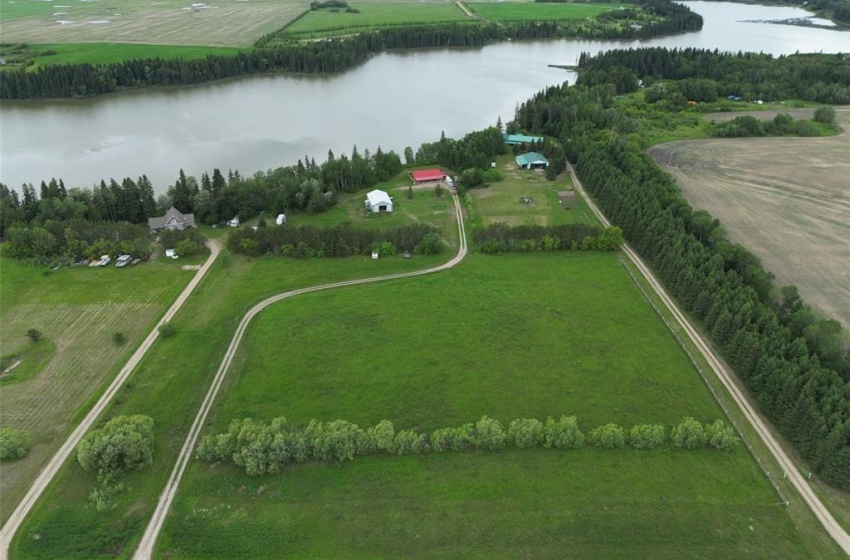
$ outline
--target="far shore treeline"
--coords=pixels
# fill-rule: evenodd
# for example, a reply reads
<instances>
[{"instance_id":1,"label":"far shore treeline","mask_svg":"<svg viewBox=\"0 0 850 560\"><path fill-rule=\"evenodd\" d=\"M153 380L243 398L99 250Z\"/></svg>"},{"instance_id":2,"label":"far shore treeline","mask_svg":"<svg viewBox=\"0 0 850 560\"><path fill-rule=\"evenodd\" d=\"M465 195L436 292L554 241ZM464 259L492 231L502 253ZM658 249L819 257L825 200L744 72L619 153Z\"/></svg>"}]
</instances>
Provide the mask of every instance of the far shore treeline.
<instances>
[{"instance_id":1,"label":"far shore treeline","mask_svg":"<svg viewBox=\"0 0 850 560\"><path fill-rule=\"evenodd\" d=\"M700 50L637 49L581 57L579 84L549 87L519 107L508 129L546 137L537 148L562 170L565 159L576 163L576 173L617 229L593 235L596 249L617 241L620 234L647 261L685 310L698 322L747 387L758 406L822 480L844 491L850 491L850 364L844 331L837 321L821 317L803 302L794 286L779 287L755 255L729 240L719 222L706 211L695 211L682 196L677 184L644 152L647 127L660 115L672 122L682 114L681 98L693 91L710 98L743 97L750 101L790 95L805 101L840 103L850 99L850 55L796 55L775 59L767 55L731 54ZM462 191L487 169L491 160L506 150L499 127L491 127L456 140L445 138L404 152L404 160L392 152L352 152L351 157L330 155L321 166L311 161L248 177L214 171L197 181L182 174L156 208L172 203L183 212L194 212L201 223L217 223L235 216L252 217L268 211L320 212L335 202L335 193L362 190L398 174L405 166L439 165L471 180L458 182ZM13 248L15 232L39 231L42 241L65 247L70 239L64 220L95 220L116 226L133 216L146 218L152 207L152 191L143 179L136 181L103 183L94 190L67 188L58 180L41 186L41 199L28 184L20 200L16 191L0 188L0 225ZM576 231L537 230L529 231L495 227L473 232L480 252L542 250ZM250 242L238 248L259 254L265 242L271 252L295 250L303 238L259 234L242 236ZM619 99L618 94L636 90L640 81L653 91L649 100ZM435 232L422 230L420 242ZM312 230L302 230L304 237L317 234ZM336 248L345 254L341 239Z\"/></svg>"},{"instance_id":2,"label":"far shore treeline","mask_svg":"<svg viewBox=\"0 0 850 560\"><path fill-rule=\"evenodd\" d=\"M280 31L257 40L255 49L230 56L210 55L203 59L187 60L146 59L99 65L83 64L49 65L32 72L23 69L4 73L0 82L0 99L33 99L66 98L99 95L132 88L197 84L243 75L277 72L306 73L333 73L343 71L363 62L370 56L386 50L439 47L475 47L501 41L558 38L608 39L641 39L702 29L703 18L685 7L668 0L637 0L637 4L647 13L656 16L653 25L635 27L578 25L577 21L537 22L479 22L392 27L345 38L302 42L283 38Z\"/></svg>"}]
</instances>

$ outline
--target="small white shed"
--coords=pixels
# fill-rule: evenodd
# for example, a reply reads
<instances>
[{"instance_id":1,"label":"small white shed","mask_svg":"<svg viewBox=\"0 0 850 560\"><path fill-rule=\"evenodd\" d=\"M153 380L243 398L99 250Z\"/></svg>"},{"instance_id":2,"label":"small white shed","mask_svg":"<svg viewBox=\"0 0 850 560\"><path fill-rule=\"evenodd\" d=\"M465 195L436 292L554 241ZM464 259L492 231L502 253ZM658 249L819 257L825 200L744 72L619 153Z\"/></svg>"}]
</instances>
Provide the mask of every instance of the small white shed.
<instances>
[{"instance_id":1,"label":"small white shed","mask_svg":"<svg viewBox=\"0 0 850 560\"><path fill-rule=\"evenodd\" d=\"M228 225L233 228L235 228L239 226L240 222L238 216L237 216L228 221Z\"/></svg>"},{"instance_id":2,"label":"small white shed","mask_svg":"<svg viewBox=\"0 0 850 560\"><path fill-rule=\"evenodd\" d=\"M281 225L285 224L287 219L284 213L282 213L277 216L276 221L276 225Z\"/></svg>"},{"instance_id":3,"label":"small white shed","mask_svg":"<svg viewBox=\"0 0 850 560\"><path fill-rule=\"evenodd\" d=\"M384 191L376 189L367 193L367 198L365 202L366 208L375 213L384 212L393 212L393 202L391 197Z\"/></svg>"}]
</instances>

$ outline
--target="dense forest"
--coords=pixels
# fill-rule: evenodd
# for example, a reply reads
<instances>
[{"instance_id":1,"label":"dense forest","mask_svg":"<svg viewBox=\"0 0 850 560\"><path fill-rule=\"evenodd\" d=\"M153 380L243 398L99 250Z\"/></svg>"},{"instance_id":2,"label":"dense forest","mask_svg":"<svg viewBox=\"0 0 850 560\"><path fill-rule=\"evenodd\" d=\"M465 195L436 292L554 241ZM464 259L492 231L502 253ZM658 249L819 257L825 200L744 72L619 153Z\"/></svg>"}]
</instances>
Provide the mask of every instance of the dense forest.
<instances>
[{"instance_id":1,"label":"dense forest","mask_svg":"<svg viewBox=\"0 0 850 560\"><path fill-rule=\"evenodd\" d=\"M610 84L550 87L521 106L517 112L518 124L533 133L559 137L586 187L612 221L620 227L626 240L646 259L686 310L699 322L751 392L761 408L825 482L850 491L850 360L843 345L843 331L836 321L820 318L802 302L795 287L775 287L772 275L763 269L758 258L741 246L729 242L718 221L703 211L694 211L683 198L676 184L643 152L639 137L633 134L611 135L624 116L616 103L616 89ZM758 88L765 75L783 76L775 86L779 90L792 85L794 68L798 74L821 75L824 86L846 87L848 60L843 58L844 75L829 83L837 57L791 57L774 60L758 55L729 56L705 51L666 51L659 49L608 52L597 59L583 56L582 67L612 73L632 72L637 76L696 78L717 75L720 81L730 78L719 68L734 68L732 80L744 88ZM582 74L583 82L600 83ZM813 97L817 89L801 88Z\"/></svg>"},{"instance_id":2,"label":"dense forest","mask_svg":"<svg viewBox=\"0 0 850 560\"><path fill-rule=\"evenodd\" d=\"M0 99L33 99L77 97L103 94L137 87L197 84L241 75L276 72L311 73L333 73L348 69L364 61L371 55L390 49L481 46L503 40L578 37L590 39L639 39L700 29L702 25L702 17L669 0L640 0L639 5L648 13L658 17L654 24L635 28L629 27L593 26L586 22L580 27L576 21L548 22L469 23L409 26L389 28L346 38L321 41L283 42L279 31L257 40L256 49L232 56L210 55L203 59L189 60L146 59L99 65L83 64L49 65L32 72L23 69L4 73L0 85Z\"/></svg>"},{"instance_id":3,"label":"dense forest","mask_svg":"<svg viewBox=\"0 0 850 560\"><path fill-rule=\"evenodd\" d=\"M584 53L580 56L578 85L614 84L619 94L637 91L640 83L648 87L660 80L678 80L674 87L684 90L689 99L709 101L730 96L740 97L744 100L763 100L800 99L830 104L850 104L850 54L799 54L775 57L760 53L728 53L694 48L668 49L658 47L610 51L594 56Z\"/></svg>"}]
</instances>

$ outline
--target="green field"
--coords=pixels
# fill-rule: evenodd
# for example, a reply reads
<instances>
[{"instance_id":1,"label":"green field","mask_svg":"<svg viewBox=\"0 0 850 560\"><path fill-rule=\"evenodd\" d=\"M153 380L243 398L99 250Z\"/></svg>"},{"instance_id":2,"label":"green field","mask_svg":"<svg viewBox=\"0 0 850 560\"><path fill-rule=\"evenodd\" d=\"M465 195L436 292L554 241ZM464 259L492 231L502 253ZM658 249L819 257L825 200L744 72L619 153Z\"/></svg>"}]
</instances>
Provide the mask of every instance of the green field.
<instances>
[{"instance_id":1,"label":"green field","mask_svg":"<svg viewBox=\"0 0 850 560\"><path fill-rule=\"evenodd\" d=\"M184 271L174 262L157 261L123 269L113 267L99 268L62 269L46 275L43 268L23 266L9 259L1 259L2 281L0 285L0 337L3 355L28 353L33 345L26 336L27 329L36 328L43 332L47 352L46 356L36 353L22 363L0 387L0 425L28 430L31 434L33 445L30 454L21 460L3 465L0 475L0 489L3 495L0 518L4 521L31 484L38 472L63 441L81 412L90 405L101 387L108 382L195 272ZM119 347L112 342L112 335L120 330L126 336L127 342Z\"/></svg>"},{"instance_id":2,"label":"green field","mask_svg":"<svg viewBox=\"0 0 850 560\"><path fill-rule=\"evenodd\" d=\"M477 420L483 413L502 420L575 413L585 429L610 421L674 423L687 414L707 421L722 415L682 352L623 271L615 254L473 256L448 274L303 296L266 310L251 328L210 424L221 429L233 418L269 419L284 414L292 424L343 418L367 427L386 417L398 427L425 430ZM194 463L158 546L172 558L314 558L485 558L524 553L536 558L560 558L569 544L581 558L746 558L764 556L799 558L830 556L832 549L809 549L746 451L740 448L731 454L619 451L461 453L418 457L373 457L339 465L302 465L275 477L249 478L232 468Z\"/></svg>"},{"instance_id":3,"label":"green field","mask_svg":"<svg viewBox=\"0 0 850 560\"><path fill-rule=\"evenodd\" d=\"M466 5L477 15L487 20L500 21L551 21L588 18L596 16L604 12L616 9L617 5L613 4L596 4L579 2L573 3L502 2L467 2Z\"/></svg>"},{"instance_id":4,"label":"green field","mask_svg":"<svg viewBox=\"0 0 850 560\"><path fill-rule=\"evenodd\" d=\"M416 3L406 2L399 3L377 2L350 2L349 6L360 11L357 13L349 13L344 10L335 12L325 9L310 12L286 28L286 33L294 35L326 35L331 31L341 34L353 33L376 28L399 25L428 24L471 20L455 4L431 2Z\"/></svg>"},{"instance_id":5,"label":"green field","mask_svg":"<svg viewBox=\"0 0 850 560\"><path fill-rule=\"evenodd\" d=\"M476 188L469 191L474 200L475 208L478 217L476 225L488 225L496 223L503 223L513 225L557 225L573 223L599 224L583 199L573 193L568 210L559 201L558 192L572 192L572 183L568 174L564 174L556 181L548 181L541 170L523 170L516 165L514 154L498 157L496 161L499 170L504 176L504 180L493 184L486 188Z\"/></svg>"}]
</instances>

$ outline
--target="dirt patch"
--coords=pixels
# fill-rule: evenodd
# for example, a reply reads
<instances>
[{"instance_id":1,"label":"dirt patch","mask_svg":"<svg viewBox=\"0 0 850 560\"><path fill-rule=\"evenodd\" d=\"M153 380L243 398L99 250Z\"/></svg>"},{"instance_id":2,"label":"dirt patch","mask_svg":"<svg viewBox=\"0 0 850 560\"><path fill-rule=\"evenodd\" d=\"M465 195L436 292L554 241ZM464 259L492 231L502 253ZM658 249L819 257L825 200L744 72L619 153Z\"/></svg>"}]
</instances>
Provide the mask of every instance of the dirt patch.
<instances>
[{"instance_id":1,"label":"dirt patch","mask_svg":"<svg viewBox=\"0 0 850 560\"><path fill-rule=\"evenodd\" d=\"M193 270L199 270L201 267L201 265L182 265L180 269L189 271Z\"/></svg>"},{"instance_id":2,"label":"dirt patch","mask_svg":"<svg viewBox=\"0 0 850 560\"><path fill-rule=\"evenodd\" d=\"M679 141L653 147L648 151L662 167L674 176L688 202L695 208L708 210L722 222L731 240L742 244L760 257L766 269L775 274L779 285L795 284L807 303L850 328L850 242L850 181L850 136L846 131L850 126L850 108L837 108L837 119L845 132L839 136L823 138L768 138ZM788 111L797 118L811 115L812 109ZM706 116L731 119L743 113L722 113ZM752 115L771 119L776 112L768 113Z\"/></svg>"},{"instance_id":3,"label":"dirt patch","mask_svg":"<svg viewBox=\"0 0 850 560\"><path fill-rule=\"evenodd\" d=\"M557 195L559 202L563 208L574 208L579 206L578 200L574 191L557 191Z\"/></svg>"}]
</instances>

